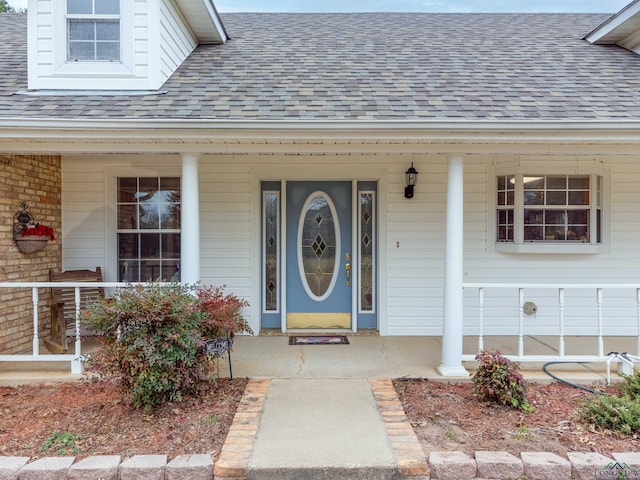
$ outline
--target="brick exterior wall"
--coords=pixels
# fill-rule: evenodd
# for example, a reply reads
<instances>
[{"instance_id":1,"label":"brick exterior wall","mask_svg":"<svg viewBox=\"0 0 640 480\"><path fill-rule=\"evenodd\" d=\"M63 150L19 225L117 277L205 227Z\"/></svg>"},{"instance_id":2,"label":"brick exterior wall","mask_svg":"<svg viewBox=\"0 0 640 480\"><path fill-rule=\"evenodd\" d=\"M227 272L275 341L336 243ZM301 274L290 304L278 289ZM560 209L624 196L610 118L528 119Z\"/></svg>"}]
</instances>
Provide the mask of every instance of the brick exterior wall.
<instances>
[{"instance_id":1,"label":"brick exterior wall","mask_svg":"<svg viewBox=\"0 0 640 480\"><path fill-rule=\"evenodd\" d=\"M0 155L0 252L0 282L48 281L48 273L50 268L60 269L62 264L61 231L61 160L59 156ZM31 289L4 289L0 290L0 354L30 353L32 348L33 330L33 314ZM46 248L39 252L28 254L19 252L12 234L14 215L19 211L22 202L26 202L29 210L37 222L53 228L57 240L48 242ZM50 292L46 289L40 289L39 313L40 335L41 339L48 335L50 319Z\"/></svg>"}]
</instances>

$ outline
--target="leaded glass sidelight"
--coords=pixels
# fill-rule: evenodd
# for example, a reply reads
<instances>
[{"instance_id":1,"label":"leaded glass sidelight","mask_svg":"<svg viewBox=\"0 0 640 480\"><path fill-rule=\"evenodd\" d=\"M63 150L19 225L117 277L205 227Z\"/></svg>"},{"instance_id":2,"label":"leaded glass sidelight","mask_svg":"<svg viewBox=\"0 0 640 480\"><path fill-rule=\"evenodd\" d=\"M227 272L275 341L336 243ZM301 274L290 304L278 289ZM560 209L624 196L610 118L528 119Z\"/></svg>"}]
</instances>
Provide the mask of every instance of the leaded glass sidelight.
<instances>
[{"instance_id":1,"label":"leaded glass sidelight","mask_svg":"<svg viewBox=\"0 0 640 480\"><path fill-rule=\"evenodd\" d=\"M263 292L264 296L264 307L265 311L278 311L279 285L279 238L278 234L279 230L279 192L265 192L263 200L263 228L264 236L263 240L264 262Z\"/></svg>"},{"instance_id":2,"label":"leaded glass sidelight","mask_svg":"<svg viewBox=\"0 0 640 480\"><path fill-rule=\"evenodd\" d=\"M373 311L374 299L374 266L375 240L375 196L374 192L360 192L359 197L360 201L359 220L360 260L360 311L364 311L369 312Z\"/></svg>"},{"instance_id":3,"label":"leaded glass sidelight","mask_svg":"<svg viewBox=\"0 0 640 480\"><path fill-rule=\"evenodd\" d=\"M298 258L302 280L310 296L316 300L322 299L330 293L335 283L335 276L338 272L337 265L339 249L338 241L339 237L339 227L334 205L329 197L323 192L314 192L308 197L301 214L299 233Z\"/></svg>"}]
</instances>

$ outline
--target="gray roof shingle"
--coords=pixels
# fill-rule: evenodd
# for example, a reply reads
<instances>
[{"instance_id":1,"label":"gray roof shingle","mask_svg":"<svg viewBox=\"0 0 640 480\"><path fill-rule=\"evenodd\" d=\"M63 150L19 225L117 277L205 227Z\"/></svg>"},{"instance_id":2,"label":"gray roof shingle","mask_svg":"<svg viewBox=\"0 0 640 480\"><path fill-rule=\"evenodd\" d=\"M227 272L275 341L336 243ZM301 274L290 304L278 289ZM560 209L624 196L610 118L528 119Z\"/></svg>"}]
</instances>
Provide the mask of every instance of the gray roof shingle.
<instances>
[{"instance_id":1,"label":"gray roof shingle","mask_svg":"<svg viewBox=\"0 0 640 480\"><path fill-rule=\"evenodd\" d=\"M166 118L256 120L590 120L640 119L640 56L616 46L592 45L581 38L608 17L591 14L432 14L426 13L278 14L237 13L221 15L231 39L226 45L203 45L198 47L163 86L164 95L131 96L127 95L33 96L13 94L27 89L26 36L26 14L0 15L0 117L120 118L135 119Z\"/></svg>"}]
</instances>

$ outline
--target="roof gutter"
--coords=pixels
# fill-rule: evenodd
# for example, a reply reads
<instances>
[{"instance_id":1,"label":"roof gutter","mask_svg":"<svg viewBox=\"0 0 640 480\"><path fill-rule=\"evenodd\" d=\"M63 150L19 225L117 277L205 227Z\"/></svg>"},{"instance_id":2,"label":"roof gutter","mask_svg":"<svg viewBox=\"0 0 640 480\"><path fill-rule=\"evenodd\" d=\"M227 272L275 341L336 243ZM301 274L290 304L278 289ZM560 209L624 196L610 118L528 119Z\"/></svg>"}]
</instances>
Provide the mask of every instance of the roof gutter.
<instances>
[{"instance_id":1,"label":"roof gutter","mask_svg":"<svg viewBox=\"0 0 640 480\"><path fill-rule=\"evenodd\" d=\"M442 121L323 121L305 120L291 121L183 120L152 119L148 120L130 119L118 120L1 118L0 123L0 139L32 140L58 142L66 140L91 142L96 140L133 141L144 139L151 140L198 141L225 143L231 139L245 143L286 140L359 142L370 143L392 142L467 143L509 143L632 144L637 145L640 137L640 120L604 121L466 121L462 120Z\"/></svg>"},{"instance_id":2,"label":"roof gutter","mask_svg":"<svg viewBox=\"0 0 640 480\"><path fill-rule=\"evenodd\" d=\"M384 131L395 132L418 131L485 132L498 131L527 133L544 131L573 132L615 131L624 132L632 132L637 135L640 131L640 119L618 120L568 120L564 121L550 120L515 121L505 120L490 121L480 120L400 120L378 121L346 120L222 120L200 119L84 119L50 118L2 117L0 121L0 130L9 130L35 129L40 130L98 130L102 131L125 130L145 131L149 130L204 131L219 130L223 131L236 130L256 132L264 131L303 132L363 132Z\"/></svg>"}]
</instances>

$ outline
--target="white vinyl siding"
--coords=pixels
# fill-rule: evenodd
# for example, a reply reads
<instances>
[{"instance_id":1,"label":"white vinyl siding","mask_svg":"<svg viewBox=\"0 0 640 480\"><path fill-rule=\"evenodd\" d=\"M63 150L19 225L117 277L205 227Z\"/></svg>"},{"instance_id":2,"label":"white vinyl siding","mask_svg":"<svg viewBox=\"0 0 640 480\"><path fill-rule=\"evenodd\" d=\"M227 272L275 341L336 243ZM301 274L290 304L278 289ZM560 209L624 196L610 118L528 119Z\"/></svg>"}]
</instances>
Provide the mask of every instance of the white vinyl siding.
<instances>
[{"instance_id":1,"label":"white vinyl siding","mask_svg":"<svg viewBox=\"0 0 640 480\"><path fill-rule=\"evenodd\" d=\"M377 173L370 180L381 179L379 185L380 297L381 335L441 335L442 331L447 159L443 155L339 157L201 155L199 162L200 185L201 269L203 282L227 286L227 290L249 299L253 327L257 327L261 305L260 274L260 180L277 181L288 176L291 180L301 178L352 179L355 172ZM517 285L523 283L614 283L637 282L640 257L637 241L640 236L640 198L636 192L640 180L640 158L629 156L606 156L598 166L609 173L610 199L607 209L609 240L609 252L593 254L516 254L491 251L487 196L496 194L487 186L488 170L497 164L494 157L475 156L465 160L464 171L464 262L465 282L488 282L514 284L514 289L486 292L484 321L488 334L517 334L519 320ZM63 157L63 226L63 268L85 268L106 267L106 277L113 280L113 251L105 239L112 235L108 225L113 206L107 203L109 175L150 171L172 169L180 173L179 156L145 156ZM605 291L605 334L635 334L637 321L637 306L634 300L635 291ZM558 335L558 293L552 288L526 292L524 300L535 302L538 307L536 315L525 317L525 333ZM595 292L565 291L566 334L595 334ZM478 325L477 290L470 289L465 292L465 334L476 334ZM421 175L413 199L404 199L404 173L412 161ZM536 165L593 165L593 159L577 157L546 157Z\"/></svg>"},{"instance_id":2,"label":"white vinyl siding","mask_svg":"<svg viewBox=\"0 0 640 480\"><path fill-rule=\"evenodd\" d=\"M162 0L160 10L160 59L158 84L161 85L171 75L193 50L198 44L170 0Z\"/></svg>"},{"instance_id":3,"label":"white vinyl siding","mask_svg":"<svg viewBox=\"0 0 640 480\"><path fill-rule=\"evenodd\" d=\"M232 163L212 163L201 159L199 168L201 213L200 217L201 235L201 274L203 282L226 286L235 293L252 302L251 287L251 266L253 261L251 255L254 230L259 232L259 224L252 228L251 219L251 192L249 166ZM254 300L259 303L260 295Z\"/></svg>"},{"instance_id":4,"label":"white vinyl siding","mask_svg":"<svg viewBox=\"0 0 640 480\"><path fill-rule=\"evenodd\" d=\"M62 162L62 233L59 237L62 245L63 270L74 269L93 269L97 266L106 268L106 226L105 179L104 170L92 162L80 160L72 161L66 160Z\"/></svg>"},{"instance_id":5,"label":"white vinyl siding","mask_svg":"<svg viewBox=\"0 0 640 480\"><path fill-rule=\"evenodd\" d=\"M379 292L387 296L387 326L389 335L440 335L442 331L443 300L444 232L446 204L446 185L447 171L446 158L435 156L397 159L389 171L388 182L387 246L380 246L387 256L387 292ZM412 199L404 199L405 172L413 160L415 167L421 174Z\"/></svg>"}]
</instances>

